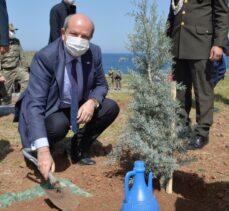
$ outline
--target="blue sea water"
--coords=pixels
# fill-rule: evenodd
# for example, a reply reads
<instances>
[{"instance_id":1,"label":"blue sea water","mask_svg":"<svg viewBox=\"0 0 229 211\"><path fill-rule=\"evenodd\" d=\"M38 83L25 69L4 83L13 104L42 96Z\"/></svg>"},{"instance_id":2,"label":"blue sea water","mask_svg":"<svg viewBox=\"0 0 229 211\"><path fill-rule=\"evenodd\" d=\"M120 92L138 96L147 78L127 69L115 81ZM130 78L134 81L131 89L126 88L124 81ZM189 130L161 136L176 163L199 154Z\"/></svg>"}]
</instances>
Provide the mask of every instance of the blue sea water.
<instances>
[{"instance_id":1,"label":"blue sea water","mask_svg":"<svg viewBox=\"0 0 229 211\"><path fill-rule=\"evenodd\" d=\"M109 69L112 69L119 70L123 73L125 74L128 73L129 70L134 68L134 64L132 62L132 55L127 53L120 53L122 54L115 53L117 54L109 53L104 53L102 56L103 66L104 72L107 73L108 73Z\"/></svg>"},{"instance_id":2,"label":"blue sea water","mask_svg":"<svg viewBox=\"0 0 229 211\"><path fill-rule=\"evenodd\" d=\"M134 65L132 62L132 55L127 53L104 53L102 56L104 72L107 73L108 73L109 69L113 69L120 70L122 73L127 74L130 69L134 69ZM227 70L229 70L229 57L224 57L226 62ZM166 72L170 68L169 64L162 69Z\"/></svg>"}]
</instances>

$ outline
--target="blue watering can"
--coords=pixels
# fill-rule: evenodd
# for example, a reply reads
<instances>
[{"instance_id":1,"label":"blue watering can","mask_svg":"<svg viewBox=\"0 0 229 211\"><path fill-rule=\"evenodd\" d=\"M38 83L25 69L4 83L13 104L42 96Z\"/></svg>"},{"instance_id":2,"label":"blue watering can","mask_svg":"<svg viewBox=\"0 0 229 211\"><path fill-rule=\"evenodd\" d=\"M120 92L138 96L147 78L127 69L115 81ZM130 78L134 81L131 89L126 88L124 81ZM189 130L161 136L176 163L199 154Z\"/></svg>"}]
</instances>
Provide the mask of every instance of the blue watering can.
<instances>
[{"instance_id":1,"label":"blue watering can","mask_svg":"<svg viewBox=\"0 0 229 211\"><path fill-rule=\"evenodd\" d=\"M157 202L152 192L152 172L150 172L148 180L148 188L145 182L145 176L144 178L145 170L144 161L135 161L133 171L128 172L125 177L125 198L123 202L121 211L159 211L159 207ZM133 175L134 177L134 182L132 187L130 191L129 188L129 180Z\"/></svg>"}]
</instances>

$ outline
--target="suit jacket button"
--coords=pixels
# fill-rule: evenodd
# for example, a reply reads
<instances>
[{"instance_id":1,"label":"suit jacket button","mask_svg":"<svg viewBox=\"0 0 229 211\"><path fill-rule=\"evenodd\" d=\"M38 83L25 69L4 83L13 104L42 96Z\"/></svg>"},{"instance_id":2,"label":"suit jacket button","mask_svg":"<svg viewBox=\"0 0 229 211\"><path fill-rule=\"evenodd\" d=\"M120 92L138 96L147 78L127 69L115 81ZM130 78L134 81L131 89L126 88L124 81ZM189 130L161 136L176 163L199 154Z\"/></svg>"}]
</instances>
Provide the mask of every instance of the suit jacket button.
<instances>
[{"instance_id":1,"label":"suit jacket button","mask_svg":"<svg viewBox=\"0 0 229 211\"><path fill-rule=\"evenodd\" d=\"M185 15L186 13L186 11L182 11L182 15Z\"/></svg>"},{"instance_id":2,"label":"suit jacket button","mask_svg":"<svg viewBox=\"0 0 229 211\"><path fill-rule=\"evenodd\" d=\"M184 26L186 24L183 22L181 22L181 26Z\"/></svg>"}]
</instances>

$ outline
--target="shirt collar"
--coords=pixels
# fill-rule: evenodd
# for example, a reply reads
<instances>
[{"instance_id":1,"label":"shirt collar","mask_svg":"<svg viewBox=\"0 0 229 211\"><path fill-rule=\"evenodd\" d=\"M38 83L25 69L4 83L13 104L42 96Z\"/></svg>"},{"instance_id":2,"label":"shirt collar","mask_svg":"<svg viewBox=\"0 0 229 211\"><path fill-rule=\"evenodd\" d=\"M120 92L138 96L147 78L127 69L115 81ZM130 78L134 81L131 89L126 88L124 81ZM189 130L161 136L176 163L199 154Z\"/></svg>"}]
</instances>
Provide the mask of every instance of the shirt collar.
<instances>
[{"instance_id":1,"label":"shirt collar","mask_svg":"<svg viewBox=\"0 0 229 211\"><path fill-rule=\"evenodd\" d=\"M74 59L78 61L79 62L81 62L81 57L74 58L73 56L69 54L65 46L64 45L65 58L66 56L65 64L71 63Z\"/></svg>"}]
</instances>

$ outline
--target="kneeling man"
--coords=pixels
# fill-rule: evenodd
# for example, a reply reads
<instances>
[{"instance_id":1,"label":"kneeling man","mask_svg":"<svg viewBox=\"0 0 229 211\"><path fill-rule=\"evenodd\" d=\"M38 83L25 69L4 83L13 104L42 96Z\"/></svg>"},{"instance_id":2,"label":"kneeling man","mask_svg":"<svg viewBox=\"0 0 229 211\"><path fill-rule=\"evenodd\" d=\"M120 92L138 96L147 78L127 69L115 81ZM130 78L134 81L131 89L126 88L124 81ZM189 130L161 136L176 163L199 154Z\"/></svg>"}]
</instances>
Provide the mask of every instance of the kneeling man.
<instances>
[{"instance_id":1,"label":"kneeling man","mask_svg":"<svg viewBox=\"0 0 229 211\"><path fill-rule=\"evenodd\" d=\"M71 143L71 157L73 161L88 165L95 164L95 161L85 156L85 152L102 132L114 121L119 112L119 107L113 100L105 98L108 88L101 62L101 49L96 45L90 43L94 30L94 24L88 17L82 14L76 14L67 17L62 30L62 37L53 42L38 52L33 59L31 66L29 84L27 89L21 97L16 106L16 118L19 118L19 130L24 148L31 148L37 151L38 166L43 176L47 179L49 171L54 171L55 165L50 150L55 143L65 137L70 127L74 133ZM85 125L79 129L80 124Z\"/></svg>"}]
</instances>

